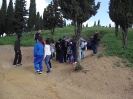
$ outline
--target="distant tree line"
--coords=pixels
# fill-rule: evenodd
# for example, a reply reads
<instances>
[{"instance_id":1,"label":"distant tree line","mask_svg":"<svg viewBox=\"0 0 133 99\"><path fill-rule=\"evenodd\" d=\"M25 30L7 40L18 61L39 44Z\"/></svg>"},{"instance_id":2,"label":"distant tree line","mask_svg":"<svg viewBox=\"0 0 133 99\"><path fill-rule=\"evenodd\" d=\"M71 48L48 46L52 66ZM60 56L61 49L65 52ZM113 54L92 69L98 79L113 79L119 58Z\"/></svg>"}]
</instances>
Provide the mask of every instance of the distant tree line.
<instances>
[{"instance_id":1,"label":"distant tree line","mask_svg":"<svg viewBox=\"0 0 133 99\"><path fill-rule=\"evenodd\" d=\"M7 0L3 0L2 5L0 9L0 35L3 35L3 33L7 33L5 34L10 35L14 33L18 34L24 32L30 32L35 31L41 29L51 30L51 33L54 34L54 29L57 27L61 27L66 26L66 21L63 17L58 7L58 0L54 0L45 8L44 9L43 16L38 12L36 12L36 4L35 0L30 0L30 3L29 10L26 9L26 0L16 0L13 6L13 0L10 0L7 8Z\"/></svg>"}]
</instances>

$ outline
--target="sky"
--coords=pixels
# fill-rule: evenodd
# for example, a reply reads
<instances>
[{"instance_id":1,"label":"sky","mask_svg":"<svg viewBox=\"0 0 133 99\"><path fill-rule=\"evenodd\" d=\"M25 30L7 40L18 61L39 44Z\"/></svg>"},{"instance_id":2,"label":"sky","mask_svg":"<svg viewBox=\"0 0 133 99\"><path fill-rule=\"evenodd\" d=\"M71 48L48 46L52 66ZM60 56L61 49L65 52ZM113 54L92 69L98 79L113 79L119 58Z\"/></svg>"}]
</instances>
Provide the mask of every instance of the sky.
<instances>
[{"instance_id":1,"label":"sky","mask_svg":"<svg viewBox=\"0 0 133 99\"><path fill-rule=\"evenodd\" d=\"M96 3L101 2L100 7L98 10L97 14L94 16L93 16L87 21L82 24L86 25L88 22L88 25L89 27L94 25L95 20L97 25L99 19L100 21L100 25L103 26L109 26L110 23L113 28L114 24L111 20L110 20L108 12L109 2L111 0L95 0L95 4L98 4ZM53 0L36 0L36 7L37 13L39 11L42 16L43 14L44 8L48 7L46 6ZM30 4L30 0L26 0L27 2L27 9L28 9ZM2 0L0 0L0 8L2 4ZM72 21L67 21L67 25L68 24ZM7 0L7 6L9 2L9 1L10 0ZM15 2L15 0L12 1Z\"/></svg>"}]
</instances>

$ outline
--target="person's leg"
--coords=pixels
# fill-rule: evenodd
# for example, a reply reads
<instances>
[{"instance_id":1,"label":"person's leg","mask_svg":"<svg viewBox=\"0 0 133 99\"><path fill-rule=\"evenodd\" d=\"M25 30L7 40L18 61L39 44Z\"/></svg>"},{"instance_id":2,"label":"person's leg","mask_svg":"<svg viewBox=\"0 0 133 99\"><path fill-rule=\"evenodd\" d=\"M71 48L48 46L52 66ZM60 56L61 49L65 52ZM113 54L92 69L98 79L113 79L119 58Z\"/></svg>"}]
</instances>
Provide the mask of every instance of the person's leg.
<instances>
[{"instance_id":1,"label":"person's leg","mask_svg":"<svg viewBox=\"0 0 133 99\"><path fill-rule=\"evenodd\" d=\"M59 57L58 50L56 50L56 60L59 60Z\"/></svg>"},{"instance_id":2,"label":"person's leg","mask_svg":"<svg viewBox=\"0 0 133 99\"><path fill-rule=\"evenodd\" d=\"M60 58L59 62L62 63L63 63L64 51L65 50L61 50L60 57Z\"/></svg>"},{"instance_id":3,"label":"person's leg","mask_svg":"<svg viewBox=\"0 0 133 99\"><path fill-rule=\"evenodd\" d=\"M85 50L82 50L82 59L86 58L85 57Z\"/></svg>"},{"instance_id":4,"label":"person's leg","mask_svg":"<svg viewBox=\"0 0 133 99\"><path fill-rule=\"evenodd\" d=\"M64 57L64 62L66 62L66 60L67 50L64 50L64 54L63 59Z\"/></svg>"},{"instance_id":5,"label":"person's leg","mask_svg":"<svg viewBox=\"0 0 133 99\"><path fill-rule=\"evenodd\" d=\"M49 62L48 62L51 69L51 61L49 59Z\"/></svg>"},{"instance_id":6,"label":"person's leg","mask_svg":"<svg viewBox=\"0 0 133 99\"><path fill-rule=\"evenodd\" d=\"M18 56L18 64L20 64L22 59L21 51L19 51L18 54L19 58Z\"/></svg>"},{"instance_id":7,"label":"person's leg","mask_svg":"<svg viewBox=\"0 0 133 99\"><path fill-rule=\"evenodd\" d=\"M95 44L92 45L93 54L95 54Z\"/></svg>"},{"instance_id":8,"label":"person's leg","mask_svg":"<svg viewBox=\"0 0 133 99\"><path fill-rule=\"evenodd\" d=\"M50 55L47 55L45 58L45 62L47 69L47 73L50 72L50 64L49 66Z\"/></svg>"},{"instance_id":9,"label":"person's leg","mask_svg":"<svg viewBox=\"0 0 133 99\"><path fill-rule=\"evenodd\" d=\"M74 62L73 55L72 54L68 57L70 57L70 63L73 64Z\"/></svg>"},{"instance_id":10,"label":"person's leg","mask_svg":"<svg viewBox=\"0 0 133 99\"><path fill-rule=\"evenodd\" d=\"M34 58L34 68L37 70L35 71L40 71L39 64L40 58L38 56Z\"/></svg>"},{"instance_id":11,"label":"person's leg","mask_svg":"<svg viewBox=\"0 0 133 99\"><path fill-rule=\"evenodd\" d=\"M77 62L77 59L76 50L73 51L73 56L74 62Z\"/></svg>"},{"instance_id":12,"label":"person's leg","mask_svg":"<svg viewBox=\"0 0 133 99\"><path fill-rule=\"evenodd\" d=\"M98 52L98 44L96 44L95 47L95 54L99 53Z\"/></svg>"},{"instance_id":13,"label":"person's leg","mask_svg":"<svg viewBox=\"0 0 133 99\"><path fill-rule=\"evenodd\" d=\"M17 65L18 56L18 52L16 50L15 52L15 56L14 60L13 65Z\"/></svg>"},{"instance_id":14,"label":"person's leg","mask_svg":"<svg viewBox=\"0 0 133 99\"><path fill-rule=\"evenodd\" d=\"M42 60L43 62L43 56L39 56L39 69L41 73L43 69Z\"/></svg>"}]
</instances>

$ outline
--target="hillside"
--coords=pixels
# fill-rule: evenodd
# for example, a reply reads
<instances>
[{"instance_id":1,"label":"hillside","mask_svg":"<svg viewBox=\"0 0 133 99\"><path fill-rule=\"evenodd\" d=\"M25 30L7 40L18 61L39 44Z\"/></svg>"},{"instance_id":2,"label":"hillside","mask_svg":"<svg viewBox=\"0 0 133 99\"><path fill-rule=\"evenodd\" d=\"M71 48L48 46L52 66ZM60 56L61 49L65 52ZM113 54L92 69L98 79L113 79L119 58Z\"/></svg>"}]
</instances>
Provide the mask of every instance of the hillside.
<instances>
[{"instance_id":1,"label":"hillside","mask_svg":"<svg viewBox=\"0 0 133 99\"><path fill-rule=\"evenodd\" d=\"M0 99L132 99L133 95L133 73L131 69L127 67L125 67L123 63L122 64L121 59L115 56L111 57L103 57L99 58L96 56L92 56L92 51L90 50L87 51L87 56L83 61L82 59L81 63L84 69L81 71L77 72L73 71L75 65L71 65L67 63L63 64L61 64L58 62L53 60L52 63L52 72L48 74L45 72L46 70L46 66L44 65L44 72L40 75L36 74L33 65L33 47L22 47L22 66L14 67L12 64L14 56L13 46L9 45L1 45L0 48L0 70L1 68L0 75ZM99 47L99 52L103 52L103 48Z\"/></svg>"}]
</instances>

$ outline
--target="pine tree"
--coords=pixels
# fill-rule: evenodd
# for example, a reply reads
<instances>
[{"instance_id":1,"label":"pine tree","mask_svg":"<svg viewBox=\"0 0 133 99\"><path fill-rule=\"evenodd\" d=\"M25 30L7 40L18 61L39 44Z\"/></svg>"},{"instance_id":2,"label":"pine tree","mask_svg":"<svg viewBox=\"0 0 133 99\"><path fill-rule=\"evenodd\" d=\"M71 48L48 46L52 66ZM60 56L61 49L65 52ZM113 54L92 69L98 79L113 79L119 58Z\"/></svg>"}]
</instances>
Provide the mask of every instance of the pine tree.
<instances>
[{"instance_id":1,"label":"pine tree","mask_svg":"<svg viewBox=\"0 0 133 99\"><path fill-rule=\"evenodd\" d=\"M109 14L112 21L116 23L115 24L121 25L120 26L122 33L122 47L125 48L126 48L126 43L128 31L128 29L131 23L132 25L133 21L133 0L110 0L109 7Z\"/></svg>"},{"instance_id":2,"label":"pine tree","mask_svg":"<svg viewBox=\"0 0 133 99\"><path fill-rule=\"evenodd\" d=\"M63 27L63 19L61 14L58 8L58 1L56 0L52 0L54 1L50 3L47 8L44 9L43 17L44 27L46 29L47 29L51 30L51 34L54 35L54 31L56 27Z\"/></svg>"},{"instance_id":3,"label":"pine tree","mask_svg":"<svg viewBox=\"0 0 133 99\"><path fill-rule=\"evenodd\" d=\"M7 35L13 34L13 23L14 13L13 4L12 0L10 0L7 11L7 18L6 16L7 20Z\"/></svg>"},{"instance_id":4,"label":"pine tree","mask_svg":"<svg viewBox=\"0 0 133 99\"><path fill-rule=\"evenodd\" d=\"M98 20L98 22L97 26L100 26L100 20Z\"/></svg>"},{"instance_id":5,"label":"pine tree","mask_svg":"<svg viewBox=\"0 0 133 99\"><path fill-rule=\"evenodd\" d=\"M26 25L26 16L28 15L28 11L26 9L26 1L24 0L16 0L15 7L14 20L14 29L17 34L20 33L20 35L23 31Z\"/></svg>"},{"instance_id":6,"label":"pine tree","mask_svg":"<svg viewBox=\"0 0 133 99\"><path fill-rule=\"evenodd\" d=\"M7 32L6 31L6 18L7 8L7 4L6 0L3 0L2 5L0 12L0 25L1 33L0 34L3 35L3 33Z\"/></svg>"},{"instance_id":7,"label":"pine tree","mask_svg":"<svg viewBox=\"0 0 133 99\"><path fill-rule=\"evenodd\" d=\"M96 21L95 21L93 26L96 26Z\"/></svg>"},{"instance_id":8,"label":"pine tree","mask_svg":"<svg viewBox=\"0 0 133 99\"><path fill-rule=\"evenodd\" d=\"M95 0L57 0L59 1L59 5L61 9L62 15L63 13L64 18L69 19L73 21L74 21L75 25L74 31L75 29L75 34L77 42L77 63L75 69L75 70L79 70L83 68L82 67L80 64L80 58L79 56L80 52L79 54L80 50L79 52L80 41L82 26L83 22L87 21L88 19L96 14L98 9L99 9L100 5L100 3L99 1L97 5L95 5Z\"/></svg>"},{"instance_id":9,"label":"pine tree","mask_svg":"<svg viewBox=\"0 0 133 99\"><path fill-rule=\"evenodd\" d=\"M35 0L30 0L29 14L28 23L28 28L30 32L31 32L34 27L34 26L36 22L36 5Z\"/></svg>"},{"instance_id":10,"label":"pine tree","mask_svg":"<svg viewBox=\"0 0 133 99\"><path fill-rule=\"evenodd\" d=\"M36 31L41 29L40 22L40 14L41 13L37 12L36 20L35 29Z\"/></svg>"}]
</instances>

